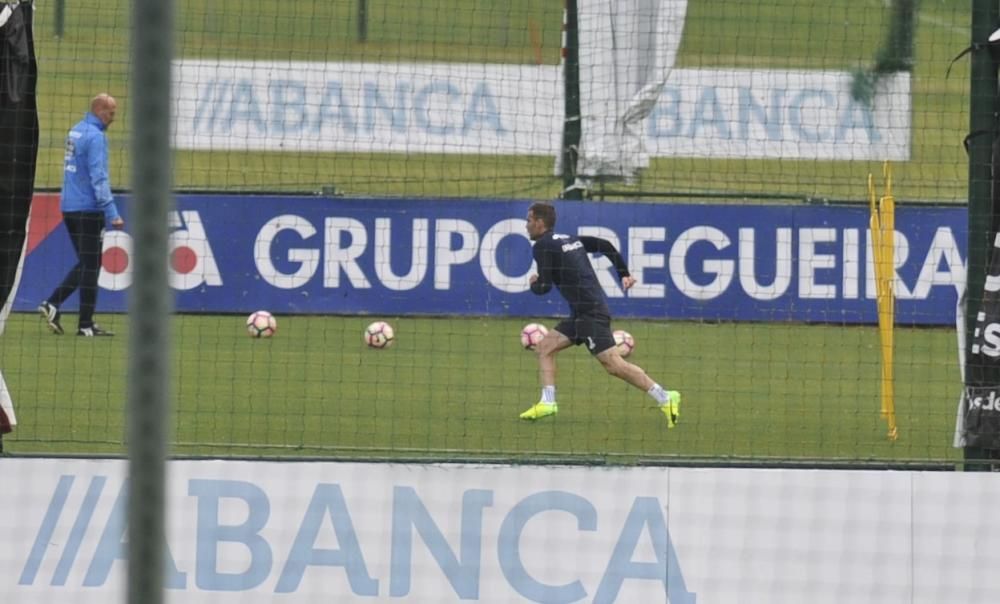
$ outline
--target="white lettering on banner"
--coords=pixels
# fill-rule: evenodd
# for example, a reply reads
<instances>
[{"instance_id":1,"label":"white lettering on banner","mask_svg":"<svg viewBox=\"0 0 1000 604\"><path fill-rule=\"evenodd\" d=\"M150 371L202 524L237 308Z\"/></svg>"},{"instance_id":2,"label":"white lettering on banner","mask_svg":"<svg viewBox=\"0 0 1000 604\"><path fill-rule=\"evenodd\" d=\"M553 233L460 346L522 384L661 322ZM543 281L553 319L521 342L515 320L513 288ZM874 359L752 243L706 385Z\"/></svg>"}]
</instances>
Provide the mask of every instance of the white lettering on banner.
<instances>
[{"instance_id":1,"label":"white lettering on banner","mask_svg":"<svg viewBox=\"0 0 1000 604\"><path fill-rule=\"evenodd\" d=\"M401 276L397 276L393 271L391 264L391 253L394 247L399 250L399 246L392 246L392 220L388 218L377 218L375 222L375 271L381 283L391 290L402 291L414 289L424 280L428 266L428 219L422 218L413 220L410 266L409 272Z\"/></svg>"},{"instance_id":2,"label":"white lettering on banner","mask_svg":"<svg viewBox=\"0 0 1000 604\"><path fill-rule=\"evenodd\" d=\"M533 261L519 274L508 274L513 246L529 246L521 218L503 219L491 225L481 234L478 226L463 219L414 217L375 217L373 228L352 217L326 217L322 242L308 242L319 230L303 217L285 214L269 220L261 229L254 244L254 260L263 280L276 287L290 289L307 286L322 265L323 287L369 289L376 284L394 291L413 291L432 277L434 290L445 291L453 289L452 268L477 261L487 285L510 294L529 290L528 277L538 270ZM725 232L709 224L690 227L669 243L665 227L628 227L626 258L637 285L627 294L633 298L665 298L667 278L671 280L684 297L708 302L730 291L734 283L748 297L764 302L790 295L810 300L858 299L863 277L865 298L875 299L873 260L870 234L865 230L865 264L861 263L860 229L823 227L779 228L767 231L746 227L737 230L737 246ZM965 282L965 268L955 236L948 226L937 227L911 288L897 272L909 262L910 243L904 232L895 232L896 299L927 299L935 287L962 290ZM601 255L589 256L605 294L614 299L625 296L611 262ZM606 227L578 226L578 235L603 237L620 249L618 233ZM392 244L395 229L410 229L410 245ZM281 272L273 261L284 253L284 262L296 265L290 273ZM301 243L276 243L285 231L297 233ZM399 275L391 268L395 254L399 263L409 262L409 270ZM667 253L646 252L647 244L670 245ZM758 247L775 250L762 266ZM123 248L132 244L120 235L111 244ZM759 240L764 231L773 239L769 243ZM768 283L761 283L761 274L773 275ZM210 285L216 277L206 273L205 279ZM793 275L797 275L797 287L791 292ZM205 240L204 253L212 254ZM841 270L839 283L834 275Z\"/></svg>"},{"instance_id":3,"label":"white lettering on banner","mask_svg":"<svg viewBox=\"0 0 1000 604\"><path fill-rule=\"evenodd\" d=\"M489 229L483 238L480 253L480 262L483 274L486 279L493 287L509 293L521 293L528 289L530 275L536 270L534 265L528 267L527 271L520 275L508 275L502 272L497 261L501 241L508 236L516 236L530 241L524 227L525 223L524 219L507 219L497 223Z\"/></svg>"},{"instance_id":4,"label":"white lettering on banner","mask_svg":"<svg viewBox=\"0 0 1000 604\"><path fill-rule=\"evenodd\" d=\"M859 240L859 229L845 229L843 232L843 247L842 245L843 265L842 293L843 299L857 299L858 297L860 263L859 258L860 249Z\"/></svg>"},{"instance_id":5,"label":"white lettering on banner","mask_svg":"<svg viewBox=\"0 0 1000 604\"><path fill-rule=\"evenodd\" d=\"M253 256L258 272L265 281L279 289L293 289L305 285L314 275L319 265L320 253L315 249L289 248L286 256L287 262L298 263L298 268L291 274L279 272L272 260L271 253L273 241L278 234L285 231L294 231L304 240L310 238L318 232L309 221L297 215L281 215L270 220L260 229L255 240Z\"/></svg>"},{"instance_id":6,"label":"white lettering on banner","mask_svg":"<svg viewBox=\"0 0 1000 604\"><path fill-rule=\"evenodd\" d=\"M970 409L980 409L984 411L1000 411L1000 398L995 390L991 390L987 397L979 396L967 396L968 404Z\"/></svg>"},{"instance_id":7,"label":"white lettering on banner","mask_svg":"<svg viewBox=\"0 0 1000 604\"><path fill-rule=\"evenodd\" d=\"M476 226L467 221L458 219L438 219L435 225L435 256L434 289L439 290L449 290L451 286L451 266L470 262L475 258L479 248L479 234ZM456 235L460 238L461 242L457 248L452 247L453 240Z\"/></svg>"},{"instance_id":8,"label":"white lettering on banner","mask_svg":"<svg viewBox=\"0 0 1000 604\"><path fill-rule=\"evenodd\" d=\"M823 254L816 251L816 243L831 243L836 241L837 233L836 229L830 228L806 228L799 231L799 297L806 299L834 299L838 293L835 285L817 283L816 271L820 269L832 269L836 267L836 256L832 254Z\"/></svg>"},{"instance_id":9,"label":"white lettering on banner","mask_svg":"<svg viewBox=\"0 0 1000 604\"><path fill-rule=\"evenodd\" d=\"M357 259L366 251L368 237L366 227L359 221L353 218L331 217L325 220L325 244L324 287L335 288L340 287L340 274L342 269L347 275L352 288L367 289L372 286L357 263ZM346 247L342 247L342 239L346 236L349 241Z\"/></svg>"},{"instance_id":10,"label":"white lettering on banner","mask_svg":"<svg viewBox=\"0 0 1000 604\"><path fill-rule=\"evenodd\" d=\"M216 287L224 284L199 213L195 211L168 212L168 226L173 229L168 238L169 261L168 266L168 279L170 287L180 290L192 290L204 285ZM133 243L131 235L123 231L111 229L105 232L102 245L102 267L98 281L100 287L108 290L119 291L127 289L132 284L132 257Z\"/></svg>"},{"instance_id":11,"label":"white lettering on banner","mask_svg":"<svg viewBox=\"0 0 1000 604\"><path fill-rule=\"evenodd\" d=\"M973 344L972 351L975 355L981 353L987 356L994 358L1000 357L1000 323L990 323L983 328L983 338L984 342L981 347L977 344Z\"/></svg>"},{"instance_id":12,"label":"white lettering on banner","mask_svg":"<svg viewBox=\"0 0 1000 604\"><path fill-rule=\"evenodd\" d=\"M964 291L966 275L964 263L959 252L958 244L950 228L940 226L936 231L916 282L911 297L915 299L926 299L932 287L940 285L946 286L955 285L958 292ZM947 270L940 270L941 264L947 265Z\"/></svg>"},{"instance_id":13,"label":"white lettering on banner","mask_svg":"<svg viewBox=\"0 0 1000 604\"><path fill-rule=\"evenodd\" d=\"M685 295L696 300L708 300L713 299L724 293L731 283L734 273L734 264L732 260L714 259L704 260L702 268L705 273L716 277L704 285L698 284L688 276L686 266L688 252L697 242L707 242L720 251L730 247L731 240L718 228L707 226L698 226L686 230L677 239L670 250L670 274L679 290Z\"/></svg>"},{"instance_id":14,"label":"white lettering on banner","mask_svg":"<svg viewBox=\"0 0 1000 604\"><path fill-rule=\"evenodd\" d=\"M522 219L510 219L496 223L483 236L481 246L477 227L464 220L440 219L435 221L435 258L434 277L435 289L446 290L451 288L450 266L472 262L478 255L483 275L491 285L503 291L518 293L528 290L528 277L534 269L533 263L524 274L504 275L497 260L503 238L511 236L527 240ZM353 218L331 217L326 219L325 237L324 287L339 288L341 273L346 274L351 287L362 289L372 288L371 283L359 264L359 259L368 252L368 233L364 224ZM382 217L375 219L375 275L382 286L399 291L415 289L425 280L428 266L429 219L414 219L413 230L410 270L406 275L398 276L391 271L391 254L393 248L402 249L391 242L392 218ZM254 247L258 269L269 283L288 288L304 286L314 276L319 252L315 250L293 249L288 252L288 260L302 263L292 275L280 274L270 259L276 235L283 230L295 230L305 238L316 231L299 216L282 216L268 222L258 234ZM451 248L453 235L460 236L461 244L458 248Z\"/></svg>"},{"instance_id":15,"label":"white lettering on banner","mask_svg":"<svg viewBox=\"0 0 1000 604\"><path fill-rule=\"evenodd\" d=\"M176 289L187 290L195 289L203 284L214 286L222 286L222 279L198 211L182 211L168 213L169 227L176 229L169 234L168 245L171 256L169 279L170 285Z\"/></svg>"},{"instance_id":16,"label":"white lettering on banner","mask_svg":"<svg viewBox=\"0 0 1000 604\"><path fill-rule=\"evenodd\" d=\"M183 60L174 61L175 147L183 149L218 149L302 151L395 152L555 155L559 150L563 117L560 67L551 65L324 63ZM645 125L648 151L653 156L863 160L908 160L910 153L911 74L898 72L882 78L872 106L854 101L850 94L850 72L723 69L674 69Z\"/></svg>"},{"instance_id":17,"label":"white lettering on banner","mask_svg":"<svg viewBox=\"0 0 1000 604\"><path fill-rule=\"evenodd\" d=\"M746 293L754 299L763 301L772 300L780 297L786 293L791 282L792 272L792 231L788 228L777 228L775 237L776 243L774 279L769 286L762 285L757 278L756 263L755 230L751 228L741 228L738 233L739 243L739 276L741 286Z\"/></svg>"},{"instance_id":18,"label":"white lettering on banner","mask_svg":"<svg viewBox=\"0 0 1000 604\"><path fill-rule=\"evenodd\" d=\"M664 242L666 237L666 229L662 227L630 227L628 231L628 263L632 276L636 279L636 283L629 291L629 297L636 298L663 298L665 294L665 284L649 283L646 278L646 269L657 269L665 267L665 259L663 254L655 254L645 253L645 242Z\"/></svg>"}]
</instances>

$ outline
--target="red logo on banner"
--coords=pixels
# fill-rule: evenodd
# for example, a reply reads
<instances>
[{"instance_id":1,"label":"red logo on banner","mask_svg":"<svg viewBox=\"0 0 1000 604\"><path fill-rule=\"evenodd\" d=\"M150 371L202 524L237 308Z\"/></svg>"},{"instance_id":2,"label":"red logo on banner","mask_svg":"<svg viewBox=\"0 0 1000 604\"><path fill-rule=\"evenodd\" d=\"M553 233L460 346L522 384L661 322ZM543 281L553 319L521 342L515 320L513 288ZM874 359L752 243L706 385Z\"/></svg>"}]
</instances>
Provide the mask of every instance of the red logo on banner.
<instances>
[{"instance_id":1,"label":"red logo on banner","mask_svg":"<svg viewBox=\"0 0 1000 604\"><path fill-rule=\"evenodd\" d=\"M186 274L190 273L196 268L198 261L197 253L190 247L185 245L175 248L171 255L171 262L173 270L179 274Z\"/></svg>"},{"instance_id":2,"label":"red logo on banner","mask_svg":"<svg viewBox=\"0 0 1000 604\"><path fill-rule=\"evenodd\" d=\"M41 193L34 195L29 215L30 220L27 238L27 251L28 255L62 223L62 215L60 209L60 196L56 193Z\"/></svg>"},{"instance_id":3,"label":"red logo on banner","mask_svg":"<svg viewBox=\"0 0 1000 604\"><path fill-rule=\"evenodd\" d=\"M104 250L102 257L102 269L113 274L122 274L128 267L130 260L128 252L122 247L116 246Z\"/></svg>"}]
</instances>

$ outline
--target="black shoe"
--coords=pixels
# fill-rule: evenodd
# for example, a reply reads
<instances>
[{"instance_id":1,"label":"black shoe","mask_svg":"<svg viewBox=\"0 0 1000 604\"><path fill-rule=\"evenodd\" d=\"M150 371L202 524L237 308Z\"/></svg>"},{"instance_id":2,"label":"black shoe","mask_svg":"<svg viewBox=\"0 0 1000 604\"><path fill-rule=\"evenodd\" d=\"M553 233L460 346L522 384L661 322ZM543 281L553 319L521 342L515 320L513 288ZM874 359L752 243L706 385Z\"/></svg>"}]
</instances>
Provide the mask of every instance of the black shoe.
<instances>
[{"instance_id":1,"label":"black shoe","mask_svg":"<svg viewBox=\"0 0 1000 604\"><path fill-rule=\"evenodd\" d=\"M47 301L45 301L38 306L38 310L52 332L58 335L62 335L64 331L60 323L61 314L57 307L54 306Z\"/></svg>"},{"instance_id":2,"label":"black shoe","mask_svg":"<svg viewBox=\"0 0 1000 604\"><path fill-rule=\"evenodd\" d=\"M98 324L93 324L91 327L79 328L77 332L77 336L92 337L114 336L114 332L109 331L102 329Z\"/></svg>"}]
</instances>

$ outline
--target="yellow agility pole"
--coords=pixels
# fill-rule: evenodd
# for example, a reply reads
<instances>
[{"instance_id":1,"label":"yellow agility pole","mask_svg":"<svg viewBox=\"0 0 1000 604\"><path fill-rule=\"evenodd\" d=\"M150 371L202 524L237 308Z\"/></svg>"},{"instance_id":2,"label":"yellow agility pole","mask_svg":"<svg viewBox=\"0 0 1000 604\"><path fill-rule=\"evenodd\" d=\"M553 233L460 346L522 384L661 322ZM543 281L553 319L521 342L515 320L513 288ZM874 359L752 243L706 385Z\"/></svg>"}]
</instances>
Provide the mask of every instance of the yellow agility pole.
<instances>
[{"instance_id":1,"label":"yellow agility pole","mask_svg":"<svg viewBox=\"0 0 1000 604\"><path fill-rule=\"evenodd\" d=\"M877 202L874 183L871 173L868 179L869 202L871 211L870 226L876 289L876 294L881 356L881 382L880 386L881 414L888 424L888 438L895 441L898 436L894 404L894 315L895 303L894 284L895 276L894 253L894 217L895 203L892 191L892 176L890 163L885 162L883 166L885 193Z\"/></svg>"}]
</instances>

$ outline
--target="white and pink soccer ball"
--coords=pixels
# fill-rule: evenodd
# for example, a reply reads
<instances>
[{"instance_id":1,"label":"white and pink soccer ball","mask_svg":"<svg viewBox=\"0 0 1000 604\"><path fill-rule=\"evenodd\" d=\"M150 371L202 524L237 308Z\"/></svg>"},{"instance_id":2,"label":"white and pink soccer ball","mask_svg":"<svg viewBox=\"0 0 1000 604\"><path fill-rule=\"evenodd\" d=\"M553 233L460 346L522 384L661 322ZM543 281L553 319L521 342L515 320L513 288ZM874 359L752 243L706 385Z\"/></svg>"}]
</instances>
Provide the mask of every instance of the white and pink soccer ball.
<instances>
[{"instance_id":1,"label":"white and pink soccer ball","mask_svg":"<svg viewBox=\"0 0 1000 604\"><path fill-rule=\"evenodd\" d=\"M364 333L364 341L369 348L378 349L384 349L390 347L395 341L393 328L390 324L384 321L376 321L367 326Z\"/></svg>"},{"instance_id":2,"label":"white and pink soccer ball","mask_svg":"<svg viewBox=\"0 0 1000 604\"><path fill-rule=\"evenodd\" d=\"M276 333L277 325L275 317L269 312L265 310L259 310L250 314L246 321L246 328L249 335L255 338L268 338L272 336Z\"/></svg>"},{"instance_id":3,"label":"white and pink soccer ball","mask_svg":"<svg viewBox=\"0 0 1000 604\"><path fill-rule=\"evenodd\" d=\"M622 330L614 330L613 335L616 347L621 357L628 357L633 351L635 347L635 341L633 336L629 332Z\"/></svg>"},{"instance_id":4,"label":"white and pink soccer ball","mask_svg":"<svg viewBox=\"0 0 1000 604\"><path fill-rule=\"evenodd\" d=\"M520 340L522 347L528 350L535 350L536 347L548 333L548 329L544 325L537 323L530 323L524 326L520 334Z\"/></svg>"}]
</instances>

